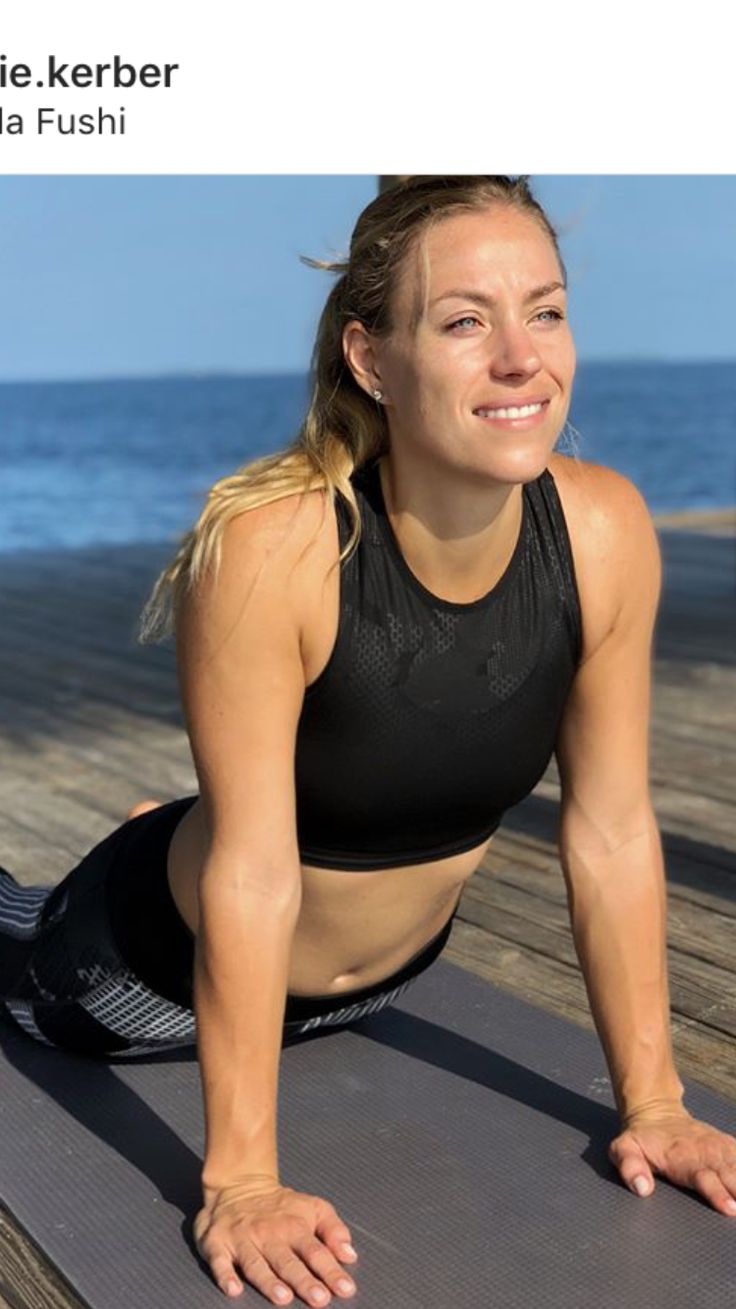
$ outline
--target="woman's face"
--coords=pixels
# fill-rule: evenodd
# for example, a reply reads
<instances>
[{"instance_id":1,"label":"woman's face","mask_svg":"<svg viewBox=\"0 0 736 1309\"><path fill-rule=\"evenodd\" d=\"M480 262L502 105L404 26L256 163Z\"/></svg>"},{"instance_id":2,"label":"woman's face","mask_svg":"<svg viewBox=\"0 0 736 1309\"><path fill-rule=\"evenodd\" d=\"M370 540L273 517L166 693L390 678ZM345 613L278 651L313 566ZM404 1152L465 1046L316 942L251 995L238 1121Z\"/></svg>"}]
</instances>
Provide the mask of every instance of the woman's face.
<instances>
[{"instance_id":1,"label":"woman's face","mask_svg":"<svg viewBox=\"0 0 736 1309\"><path fill-rule=\"evenodd\" d=\"M535 478L546 465L567 416L575 367L575 351L568 320L561 271L552 242L533 217L498 204L488 210L452 216L429 231L424 242L427 262L426 308L414 329L411 315L425 302L421 252L415 250L406 261L393 302L393 330L388 338L373 338L375 364L384 396L392 450L399 444L446 467L515 483ZM517 418L491 411L530 403L543 407Z\"/></svg>"}]
</instances>

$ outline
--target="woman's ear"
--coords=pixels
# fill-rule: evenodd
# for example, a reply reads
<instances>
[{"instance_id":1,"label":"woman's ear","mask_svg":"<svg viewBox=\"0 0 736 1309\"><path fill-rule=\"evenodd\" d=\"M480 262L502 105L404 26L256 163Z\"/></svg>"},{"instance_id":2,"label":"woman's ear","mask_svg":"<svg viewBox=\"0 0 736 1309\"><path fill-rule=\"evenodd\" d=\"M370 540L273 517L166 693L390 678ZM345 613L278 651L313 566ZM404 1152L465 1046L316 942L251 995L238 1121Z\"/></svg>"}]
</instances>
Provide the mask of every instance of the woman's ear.
<instances>
[{"instance_id":1,"label":"woman's ear","mask_svg":"<svg viewBox=\"0 0 736 1309\"><path fill-rule=\"evenodd\" d=\"M346 362L359 386L372 398L376 398L375 393L376 389L382 393L380 375L378 371L375 348L371 337L364 325L358 320L352 320L345 325L342 337L343 354Z\"/></svg>"}]
</instances>

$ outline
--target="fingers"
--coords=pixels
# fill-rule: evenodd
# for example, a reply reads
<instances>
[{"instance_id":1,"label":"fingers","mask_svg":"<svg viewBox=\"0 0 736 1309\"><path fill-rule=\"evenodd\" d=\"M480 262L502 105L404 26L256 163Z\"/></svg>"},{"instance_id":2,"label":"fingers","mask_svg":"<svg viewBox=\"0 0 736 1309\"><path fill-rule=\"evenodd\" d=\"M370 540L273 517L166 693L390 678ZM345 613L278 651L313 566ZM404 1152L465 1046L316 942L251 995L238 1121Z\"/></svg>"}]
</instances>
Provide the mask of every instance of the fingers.
<instances>
[{"instance_id":1,"label":"fingers","mask_svg":"<svg viewBox=\"0 0 736 1309\"><path fill-rule=\"evenodd\" d=\"M208 1262L214 1279L219 1289L229 1297L239 1295L243 1289L241 1280L237 1275L235 1267L236 1260L244 1278L274 1304L285 1305L293 1301L293 1291L290 1286L291 1276L280 1277L279 1273L288 1268L290 1252L286 1245L279 1251L273 1251L267 1256L251 1243L241 1240L236 1257L230 1254L223 1245L206 1238L200 1244L201 1252ZM324 1306L328 1298L325 1290L323 1299L310 1299L308 1303ZM295 1260L299 1267L292 1270L297 1273L302 1269L301 1282L305 1271L299 1260ZM312 1277L310 1283L315 1283Z\"/></svg>"},{"instance_id":2,"label":"fingers","mask_svg":"<svg viewBox=\"0 0 736 1309\"><path fill-rule=\"evenodd\" d=\"M736 1167L723 1167L720 1174L713 1168L704 1167L697 1170L693 1178L693 1187L717 1210L727 1216L736 1216Z\"/></svg>"},{"instance_id":3,"label":"fingers","mask_svg":"<svg viewBox=\"0 0 736 1309\"><path fill-rule=\"evenodd\" d=\"M617 1168L622 1180L632 1192L640 1196L646 1196L652 1194L655 1188L654 1179L643 1152L632 1135L625 1132L612 1142L609 1148L609 1157Z\"/></svg>"},{"instance_id":4,"label":"fingers","mask_svg":"<svg viewBox=\"0 0 736 1309\"><path fill-rule=\"evenodd\" d=\"M241 1283L236 1274L232 1258L223 1250L219 1253L210 1255L208 1259L212 1275L217 1285L226 1295L237 1294L241 1291Z\"/></svg>"},{"instance_id":5,"label":"fingers","mask_svg":"<svg viewBox=\"0 0 736 1309\"><path fill-rule=\"evenodd\" d=\"M318 1206L318 1215L315 1227L316 1233L341 1261L355 1262L358 1256L351 1243L351 1236L349 1228L339 1217L333 1205L320 1197L316 1197Z\"/></svg>"},{"instance_id":6,"label":"fingers","mask_svg":"<svg viewBox=\"0 0 736 1309\"><path fill-rule=\"evenodd\" d=\"M263 1246L263 1252L283 1284L294 1289L306 1304L321 1307L326 1306L331 1301L329 1286L344 1298L346 1293L337 1290L337 1284L346 1276L323 1245L311 1235L303 1239L292 1239L291 1246L282 1241L274 1241ZM315 1262L325 1266L326 1275L324 1281L316 1280L313 1272L299 1255L305 1253L313 1267ZM352 1282L348 1294L354 1294ZM278 1303L288 1303L285 1298ZM324 1262L329 1260L329 1268Z\"/></svg>"},{"instance_id":7,"label":"fingers","mask_svg":"<svg viewBox=\"0 0 736 1309\"><path fill-rule=\"evenodd\" d=\"M227 1189L215 1196L211 1206L204 1206L195 1217L194 1233L197 1249L209 1264L214 1279L224 1295L237 1296L243 1291L243 1277L274 1304L289 1305L296 1293L304 1303L318 1309L330 1304L333 1295L345 1300L353 1296L358 1288L337 1259L357 1259L350 1243L350 1232L329 1202L285 1187L269 1185L266 1191Z\"/></svg>"},{"instance_id":8,"label":"fingers","mask_svg":"<svg viewBox=\"0 0 736 1309\"><path fill-rule=\"evenodd\" d=\"M640 1125L636 1132L625 1131L610 1144L609 1157L617 1168L624 1183L637 1194L648 1195L654 1191L654 1169L673 1184L693 1189L719 1212L730 1217L736 1217L736 1139L695 1121L684 1130L673 1132L651 1124Z\"/></svg>"},{"instance_id":9,"label":"fingers","mask_svg":"<svg viewBox=\"0 0 736 1309\"><path fill-rule=\"evenodd\" d=\"M303 1242L294 1242L295 1248L307 1266L318 1275L329 1289L342 1298L352 1296L355 1292L355 1284L323 1242L310 1234Z\"/></svg>"},{"instance_id":10,"label":"fingers","mask_svg":"<svg viewBox=\"0 0 736 1309\"><path fill-rule=\"evenodd\" d=\"M287 1304L294 1297L287 1286L282 1285L266 1259L253 1243L241 1240L236 1256L222 1240L205 1231L198 1234L195 1224L195 1240L200 1254L208 1263L214 1280L221 1291L229 1297L239 1295L244 1288L236 1270L236 1260L245 1278L275 1304Z\"/></svg>"},{"instance_id":11,"label":"fingers","mask_svg":"<svg viewBox=\"0 0 736 1309\"><path fill-rule=\"evenodd\" d=\"M200 1251L209 1264L214 1279L220 1290L227 1296L239 1295L243 1288L236 1268L241 1270L244 1278L275 1304L285 1305L291 1302L295 1291L306 1304L321 1308L331 1301L331 1292L344 1300L355 1294L355 1284L323 1243L309 1233L298 1237L292 1237L290 1242L273 1240L262 1244L261 1250L251 1241L242 1238L233 1254L221 1241L205 1236L199 1243Z\"/></svg>"},{"instance_id":12,"label":"fingers","mask_svg":"<svg viewBox=\"0 0 736 1309\"><path fill-rule=\"evenodd\" d=\"M280 1269L266 1253L258 1250L254 1245L244 1244L239 1253L238 1261L246 1279L274 1303L282 1305L289 1304L293 1298L293 1293L287 1281L279 1276Z\"/></svg>"}]
</instances>

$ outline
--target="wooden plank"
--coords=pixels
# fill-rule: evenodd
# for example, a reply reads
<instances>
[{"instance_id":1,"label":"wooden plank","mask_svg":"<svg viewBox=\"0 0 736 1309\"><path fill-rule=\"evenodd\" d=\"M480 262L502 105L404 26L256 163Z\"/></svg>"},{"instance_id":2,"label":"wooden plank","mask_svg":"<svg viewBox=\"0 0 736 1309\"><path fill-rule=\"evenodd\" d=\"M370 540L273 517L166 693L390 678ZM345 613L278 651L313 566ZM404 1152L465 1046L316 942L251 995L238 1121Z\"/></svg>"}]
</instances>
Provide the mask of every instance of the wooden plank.
<instances>
[{"instance_id":1,"label":"wooden plank","mask_svg":"<svg viewBox=\"0 0 736 1309\"><path fill-rule=\"evenodd\" d=\"M695 939L689 934L687 908L683 906L671 915L669 926L669 967L672 1009L690 1018L696 1018L736 1038L736 976L731 970L733 963L733 923L715 914L708 915L706 926L715 939L708 943L705 929ZM494 886L492 879L483 886L471 881L464 891L459 912L461 919L514 946L519 946L576 969L577 958L566 908L522 891L509 885Z\"/></svg>"},{"instance_id":2,"label":"wooden plank","mask_svg":"<svg viewBox=\"0 0 736 1309\"><path fill-rule=\"evenodd\" d=\"M595 1033L582 975L580 971L552 957L535 952L526 945L514 943L457 918L443 957L526 1001ZM730 1037L701 1023L676 1015L671 1025L677 1067L683 1073L736 1104L736 1042ZM605 1060L601 1050L602 1073L606 1074Z\"/></svg>"},{"instance_id":3,"label":"wooden plank","mask_svg":"<svg viewBox=\"0 0 736 1309\"><path fill-rule=\"evenodd\" d=\"M537 923L568 936L570 931L567 894L563 878L553 879L547 874L528 869L520 872L506 866L500 873L492 874L480 869L465 887L462 906L480 902L490 914L489 925L493 926L493 913L496 909L513 913L523 922ZM706 912L704 904L668 892L668 934L671 945L687 954L713 964L727 971L733 970L736 909L736 902L722 902L731 912L722 912L720 904Z\"/></svg>"},{"instance_id":4,"label":"wooden plank","mask_svg":"<svg viewBox=\"0 0 736 1309\"><path fill-rule=\"evenodd\" d=\"M42 706L27 707L14 718L12 731L6 730L6 736L21 751L27 767L38 773L54 764L75 766L77 760L89 762L125 777L140 777L150 763L152 769L179 769L181 763L190 761L191 755L187 735L181 727L138 713L124 714L116 705L92 704L86 700L77 704L66 703L53 709L56 731L52 736L44 734L41 725L45 711ZM6 700L0 696L0 717L4 712Z\"/></svg>"},{"instance_id":5,"label":"wooden plank","mask_svg":"<svg viewBox=\"0 0 736 1309\"><path fill-rule=\"evenodd\" d=\"M0 1206L0 1301L0 1309L86 1309L84 1302L79 1299L73 1289L38 1247L18 1226L5 1207Z\"/></svg>"},{"instance_id":6,"label":"wooden plank","mask_svg":"<svg viewBox=\"0 0 736 1309\"><path fill-rule=\"evenodd\" d=\"M668 899L671 905L688 904L700 910L711 910L733 921L736 917L736 887L730 873L706 868L695 860L682 856L673 856L665 860L668 888ZM554 872L519 859L496 858L491 866L488 854L472 880L478 884L487 878L501 887L507 885L521 889L557 904L567 905L567 894L563 875L555 854L551 854L549 862L554 865Z\"/></svg>"},{"instance_id":7,"label":"wooden plank","mask_svg":"<svg viewBox=\"0 0 736 1309\"><path fill-rule=\"evenodd\" d=\"M157 694L176 679L173 661L166 667L136 656L135 652L118 651L114 652L90 646L78 651L57 632L50 647L48 636L27 638L17 633L5 636L0 657L0 673L4 686L12 686L19 676L42 686L54 685L64 681L77 686L82 684L92 692L106 687L111 682L122 682L134 693Z\"/></svg>"}]
</instances>

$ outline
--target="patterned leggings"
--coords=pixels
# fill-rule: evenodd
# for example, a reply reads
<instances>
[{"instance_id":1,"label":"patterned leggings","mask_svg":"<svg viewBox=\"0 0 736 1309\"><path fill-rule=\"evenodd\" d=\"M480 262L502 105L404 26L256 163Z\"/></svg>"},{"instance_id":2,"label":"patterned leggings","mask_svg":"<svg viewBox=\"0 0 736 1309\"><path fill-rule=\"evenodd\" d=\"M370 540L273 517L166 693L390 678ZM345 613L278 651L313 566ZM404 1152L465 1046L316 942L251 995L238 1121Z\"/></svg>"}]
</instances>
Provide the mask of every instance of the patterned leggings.
<instances>
[{"instance_id":1,"label":"patterned leggings","mask_svg":"<svg viewBox=\"0 0 736 1309\"><path fill-rule=\"evenodd\" d=\"M133 1055L195 1045L196 1035L190 988L177 977L155 989L122 952L110 917L109 872L135 845L135 841L155 829L169 837L172 818L179 816L186 801L175 802L130 821L102 841L56 886L20 886L8 871L0 868L0 1000L15 1021L30 1037L85 1056ZM451 929L454 913L440 933L395 974L382 982L341 996L337 1006L334 996L308 997L287 996L284 1036L298 1035L322 1026L340 1026L375 1013L398 998L415 978L442 950ZM149 868L137 886L134 920L148 921L148 910L156 917L156 895L161 901L160 956L167 957L167 941L178 943L180 958L186 949L191 968L194 941L174 905L159 866L157 877ZM144 903L149 886L151 905Z\"/></svg>"}]
</instances>

